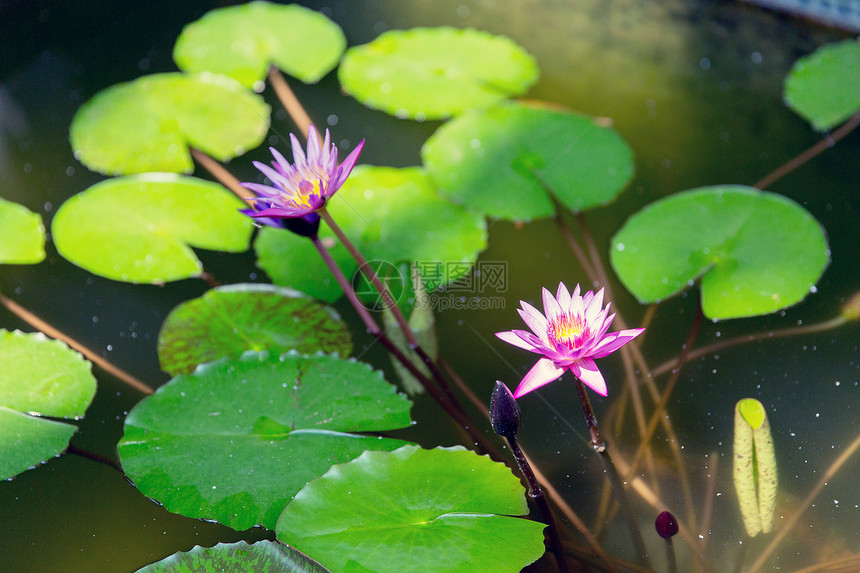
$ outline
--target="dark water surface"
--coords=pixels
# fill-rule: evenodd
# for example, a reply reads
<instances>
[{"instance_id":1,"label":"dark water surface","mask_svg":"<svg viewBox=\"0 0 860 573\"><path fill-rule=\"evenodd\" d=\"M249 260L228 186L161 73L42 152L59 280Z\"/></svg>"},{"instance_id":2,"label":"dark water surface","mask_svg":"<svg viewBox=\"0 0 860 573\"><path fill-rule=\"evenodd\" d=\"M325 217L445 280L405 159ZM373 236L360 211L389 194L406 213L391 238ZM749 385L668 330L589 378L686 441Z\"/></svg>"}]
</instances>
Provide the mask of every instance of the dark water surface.
<instances>
[{"instance_id":1,"label":"dark water surface","mask_svg":"<svg viewBox=\"0 0 860 573\"><path fill-rule=\"evenodd\" d=\"M601 250L630 214L655 199L688 188L721 183L751 184L821 138L781 103L781 82L794 59L845 35L738 3L569 0L459 0L306 2L329 15L344 28L350 45L365 43L387 29L439 25L470 26L510 36L536 56L543 75L527 97L555 101L586 114L609 117L635 151L637 176L616 203L586 215ZM75 110L102 88L149 73L172 71L171 47L182 26L223 2L177 2L166 8L147 2L0 2L0 195L42 214L47 223L62 202L103 178L76 162L68 145L68 128ZM742 397L756 397L765 404L774 433L782 487L776 518L791 513L860 428L860 356L855 323L841 329L738 346L691 362L684 370L668 407L697 493L704 489L708 453L717 453L719 477L707 547L718 571L732 571L742 533L730 478L733 405ZM267 537L263 531L236 532L221 526L172 515L138 493L117 471L69 454L0 484L0 572L126 572L193 546ZM47 262L34 266L0 266L0 289L9 296L153 386L168 380L158 368L155 345L161 321L174 306L207 290L202 281L182 281L163 287L126 285L95 277L61 259L49 242ZM490 246L480 260L508 263L505 308L439 312L441 352L482 396L488 396L497 377L513 387L533 362L532 356L496 341L493 332L522 327L515 310L521 298L537 304L541 287L587 280L553 224L542 220L521 226L490 222ZM860 134L855 134L770 188L802 204L827 230L833 259L814 293L799 305L772 316L704 325L697 343L827 320L860 285L857 193L860 186ZM590 523L600 502L600 468L582 438L585 428L570 381L549 386L521 400L524 421L521 439L580 515ZM365 108L341 93L333 73L316 86L294 86L313 119L337 115L336 139L367 140L363 163L399 166L418 165L420 146L439 124L401 121ZM860 460L854 457L824 489L780 554L779 567L789 571L860 547ZM142 396L99 371L99 391L73 443L112 457L125 414ZM693 290L660 306L642 348L652 366L678 354L699 300ZM413 409L418 425L404 436L428 446L451 444L459 438L425 397ZM251 255L201 254L208 270L225 282L266 281ZM653 462L665 501L677 504L678 486L667 459ZM617 306L634 327L644 310L615 283ZM621 361L613 357L600 363L613 393L621 389ZM263 148L229 166L241 180L254 178L249 158L264 158ZM636 500L647 538L660 550L650 525L658 512ZM626 533L618 528L605 539L606 546L629 557ZM629 456L636 444L630 423L618 437L618 447ZM285 135L293 126L281 111L273 117L274 132ZM0 309L0 329L30 328ZM374 348L362 358L387 367L388 361ZM612 400L593 400L598 415L606 415ZM351 310L340 304L341 313L357 326ZM750 557L765 544L755 540Z\"/></svg>"}]
</instances>

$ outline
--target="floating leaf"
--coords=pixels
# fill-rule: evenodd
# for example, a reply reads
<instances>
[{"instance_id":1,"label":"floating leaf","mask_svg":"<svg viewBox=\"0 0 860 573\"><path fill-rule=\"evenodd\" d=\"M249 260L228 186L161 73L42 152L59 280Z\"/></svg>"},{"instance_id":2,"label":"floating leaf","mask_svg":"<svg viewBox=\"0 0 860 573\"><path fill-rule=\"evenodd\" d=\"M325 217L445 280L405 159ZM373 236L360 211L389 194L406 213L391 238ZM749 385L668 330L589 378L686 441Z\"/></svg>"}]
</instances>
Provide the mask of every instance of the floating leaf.
<instances>
[{"instance_id":1,"label":"floating leaf","mask_svg":"<svg viewBox=\"0 0 860 573\"><path fill-rule=\"evenodd\" d=\"M176 42L173 57L180 69L191 72L207 71L226 75L249 87L265 78L269 64L274 63L282 70L306 83L315 83L335 67L346 46L345 36L338 25L320 13L295 4L279 5L256 0L247 4L211 10L198 20L185 27Z\"/></svg>"},{"instance_id":2,"label":"floating leaf","mask_svg":"<svg viewBox=\"0 0 860 573\"><path fill-rule=\"evenodd\" d=\"M190 173L194 170L188 147L195 147L221 161L226 161L260 145L268 130L270 109L263 99L229 78L211 74L187 75L176 72L142 77L133 81L112 86L101 91L79 109L72 121L70 137L75 156L90 169L106 174L119 175L157 171Z\"/></svg>"},{"instance_id":3,"label":"floating leaf","mask_svg":"<svg viewBox=\"0 0 860 573\"><path fill-rule=\"evenodd\" d=\"M264 540L250 545L243 541L230 544L220 543L211 548L196 546L190 551L176 553L158 562L139 569L136 573L196 573L226 571L233 573L257 573L261 572L276 573L330 573L325 568L295 549L276 542Z\"/></svg>"},{"instance_id":4,"label":"floating leaf","mask_svg":"<svg viewBox=\"0 0 860 573\"><path fill-rule=\"evenodd\" d=\"M519 571L544 553L543 524L514 517L529 513L522 484L507 467L460 447L423 450L415 446L406 446L393 452L367 452L349 463L338 465L303 488L277 520L277 538L307 553L333 571L428 572Z\"/></svg>"},{"instance_id":5,"label":"floating leaf","mask_svg":"<svg viewBox=\"0 0 860 573\"><path fill-rule=\"evenodd\" d=\"M486 245L486 225L483 218L441 198L424 170L415 167L402 169L362 165L357 167L327 208L334 219L374 268L382 267L383 274L395 281L401 281L397 267L400 262L417 263L427 289L431 290L465 275ZM335 300L340 294L315 248L307 239L273 228L263 228L255 245L259 264L276 283L295 288L323 300ZM340 244L330 252L348 277L358 268ZM324 225L319 235L325 240L334 240L333 235Z\"/></svg>"},{"instance_id":6,"label":"floating leaf","mask_svg":"<svg viewBox=\"0 0 860 573\"><path fill-rule=\"evenodd\" d=\"M783 196L742 186L725 185L689 190L654 202L632 216L612 240L611 263L623 284L643 303L655 302L678 293L701 277L701 303L704 314L712 320L752 316L771 313L801 301L815 286L829 260L829 252L825 235L820 225L805 209Z\"/></svg>"},{"instance_id":7,"label":"floating leaf","mask_svg":"<svg viewBox=\"0 0 860 573\"><path fill-rule=\"evenodd\" d=\"M45 241L45 229L40 215L32 212L23 206L0 198L0 264L33 264L41 262L45 257L44 245Z\"/></svg>"},{"instance_id":8,"label":"floating leaf","mask_svg":"<svg viewBox=\"0 0 860 573\"><path fill-rule=\"evenodd\" d=\"M189 373L199 364L213 361L222 357L237 358L246 351L267 350L280 353L293 349L303 353L320 351L348 356L353 348L348 328L334 309L322 305L300 292L265 284L240 284L220 287L206 292L203 296L184 303L172 310L163 324L158 339L158 353L162 369L173 375Z\"/></svg>"},{"instance_id":9,"label":"floating leaf","mask_svg":"<svg viewBox=\"0 0 860 573\"><path fill-rule=\"evenodd\" d=\"M733 448L734 458L733 474L735 486L746 531L750 537L772 531L778 482L774 446L769 424L763 405L757 399L747 398L738 402L735 407L734 444Z\"/></svg>"},{"instance_id":10,"label":"floating leaf","mask_svg":"<svg viewBox=\"0 0 860 573\"><path fill-rule=\"evenodd\" d=\"M91 372L91 365L78 354L59 341L49 339L40 333L30 334L0 330L0 480L11 477L62 452L67 446L70 438L77 428L72 425L50 420L40 417L81 418L95 395L96 381Z\"/></svg>"},{"instance_id":11,"label":"floating leaf","mask_svg":"<svg viewBox=\"0 0 860 573\"><path fill-rule=\"evenodd\" d=\"M253 226L247 217L237 211L244 204L218 184L185 176L152 173L106 180L73 197L60 207L52 222L53 239L60 254L75 264L95 274L111 279L137 283L160 283L198 276L202 273L201 263L190 247L234 252L247 250Z\"/></svg>"},{"instance_id":12,"label":"floating leaf","mask_svg":"<svg viewBox=\"0 0 860 573\"><path fill-rule=\"evenodd\" d=\"M860 42L853 40L846 40L842 42L823 46L796 62L786 79L784 93L784 99L786 104L820 131L829 129L841 123L860 110Z\"/></svg>"},{"instance_id":13,"label":"floating leaf","mask_svg":"<svg viewBox=\"0 0 860 573\"><path fill-rule=\"evenodd\" d=\"M487 107L507 98L524 93L538 79L538 68L533 58L522 48L508 38L472 29L440 27L387 31L370 43L350 48L346 53L337 73L343 89L368 107L381 110L401 118L412 118L421 120L446 118L472 108Z\"/></svg>"},{"instance_id":14,"label":"floating leaf","mask_svg":"<svg viewBox=\"0 0 860 573\"><path fill-rule=\"evenodd\" d=\"M508 103L485 110L467 113L441 126L421 150L424 164L442 192L457 202L491 217L513 220L525 220L550 216L555 212L548 188L560 203L576 213L609 202L629 183L634 171L631 148L613 129L599 126L590 118L567 112L531 105Z\"/></svg>"},{"instance_id":15,"label":"floating leaf","mask_svg":"<svg viewBox=\"0 0 860 573\"><path fill-rule=\"evenodd\" d=\"M213 519L240 531L257 524L273 529L277 518L292 496L309 481L323 474L332 464L349 461L369 449L395 449L406 442L347 433L391 430L408 426L410 402L367 365L326 355L303 356L293 351L282 356L248 352L238 360L221 360L201 366L191 375L179 375L135 406L128 416L118 450L126 474L144 494L162 503L169 510L190 517Z\"/></svg>"}]
</instances>

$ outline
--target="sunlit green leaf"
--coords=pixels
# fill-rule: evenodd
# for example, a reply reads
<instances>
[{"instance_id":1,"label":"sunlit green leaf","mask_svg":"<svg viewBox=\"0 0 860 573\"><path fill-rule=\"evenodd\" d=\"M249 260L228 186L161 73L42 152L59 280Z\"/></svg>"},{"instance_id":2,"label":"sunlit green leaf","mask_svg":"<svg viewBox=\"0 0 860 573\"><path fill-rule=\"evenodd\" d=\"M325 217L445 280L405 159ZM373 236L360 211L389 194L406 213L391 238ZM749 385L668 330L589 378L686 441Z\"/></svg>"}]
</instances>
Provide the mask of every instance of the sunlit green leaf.
<instances>
[{"instance_id":1,"label":"sunlit green leaf","mask_svg":"<svg viewBox=\"0 0 860 573\"><path fill-rule=\"evenodd\" d=\"M263 284L242 284L221 287L208 291L201 297L181 304L170 313L162 326L158 341L158 352L162 369L172 374L189 373L199 364L223 357L237 358L247 350L267 350L280 353L295 349L303 353L322 352L335 352L347 357L353 348L348 328L335 311L294 290Z\"/></svg>"},{"instance_id":2,"label":"sunlit green leaf","mask_svg":"<svg viewBox=\"0 0 860 573\"><path fill-rule=\"evenodd\" d=\"M72 425L49 420L42 417L81 418L95 395L96 381L91 372L91 364L61 342L49 339L40 333L30 334L0 330L0 479L11 477L62 452L67 447L70 438L77 428Z\"/></svg>"},{"instance_id":3,"label":"sunlit green leaf","mask_svg":"<svg viewBox=\"0 0 860 573\"><path fill-rule=\"evenodd\" d=\"M519 571L544 553L543 523L512 517L529 513L522 484L507 467L460 447L423 450L415 446L406 446L393 452L367 452L355 460L335 467L303 488L276 522L278 539L307 553L333 571L430 572Z\"/></svg>"},{"instance_id":4,"label":"sunlit green leaf","mask_svg":"<svg viewBox=\"0 0 860 573\"><path fill-rule=\"evenodd\" d=\"M45 230L41 216L30 211L24 206L0 198L0 264L33 264L41 262L45 257L44 245L45 241Z\"/></svg>"},{"instance_id":5,"label":"sunlit green leaf","mask_svg":"<svg viewBox=\"0 0 860 573\"><path fill-rule=\"evenodd\" d=\"M303 356L293 351L282 356L248 352L239 360L222 360L201 366L192 374L178 376L139 403L129 414L118 450L124 470L140 491L163 504L169 510L186 516L213 519L240 531L258 523L273 530L277 517L289 501L308 481L324 473L333 464L351 460L367 449L395 449L405 442L347 433L381 431L409 426L410 403L370 367L359 362L326 355Z\"/></svg>"},{"instance_id":6,"label":"sunlit green leaf","mask_svg":"<svg viewBox=\"0 0 860 573\"><path fill-rule=\"evenodd\" d=\"M479 254L486 246L486 225L482 217L440 197L427 174L420 168L394 168L359 165L327 207L333 218L371 264L393 283L402 283L397 264L417 262L428 290L455 280L468 272ZM324 300L334 300L338 295L337 286L309 240L277 229L263 229L255 245L258 255L258 264L279 284L292 287ZM337 244L331 252L350 279L357 268L341 245ZM336 242L332 233L323 224L320 234L324 241ZM402 284L392 284L392 288L399 293L408 292Z\"/></svg>"},{"instance_id":7,"label":"sunlit green leaf","mask_svg":"<svg viewBox=\"0 0 860 573\"><path fill-rule=\"evenodd\" d=\"M247 4L215 9L185 27L176 42L173 57L180 69L191 72L209 71L229 76L250 87L256 82L264 79L270 63L274 63L282 70L306 83L315 83L335 67L346 46L346 40L339 26L322 14L295 4L279 5L256 0Z\"/></svg>"},{"instance_id":8,"label":"sunlit green leaf","mask_svg":"<svg viewBox=\"0 0 860 573\"><path fill-rule=\"evenodd\" d=\"M188 147L200 149L220 161L226 161L260 145L268 130L270 108L261 97L249 91L230 78L211 74L187 75L179 73L167 73L142 77L130 82L114 85L100 92L80 108L72 121L70 138L76 158L92 170L107 174L118 175L158 171L191 173L194 169Z\"/></svg>"},{"instance_id":9,"label":"sunlit green leaf","mask_svg":"<svg viewBox=\"0 0 860 573\"><path fill-rule=\"evenodd\" d=\"M303 554L288 546L275 542L263 540L250 545L243 541L230 544L220 543L211 548L196 546L190 551L176 553L158 562L139 569L136 573L204 573L208 572L255 573L328 573L328 570Z\"/></svg>"},{"instance_id":10,"label":"sunlit green leaf","mask_svg":"<svg viewBox=\"0 0 860 573\"><path fill-rule=\"evenodd\" d=\"M824 231L819 224L805 209L783 196L743 186L727 185L689 190L652 203L631 217L612 240L611 263L623 284L643 303L659 301L679 292L701 278L701 303L704 314L711 319L737 318L771 313L801 301L814 287L829 261L829 251Z\"/></svg>"},{"instance_id":11,"label":"sunlit green leaf","mask_svg":"<svg viewBox=\"0 0 860 573\"><path fill-rule=\"evenodd\" d=\"M387 31L370 43L350 48L346 53L337 73L343 89L367 106L399 117L423 120L445 118L471 108L487 107L509 97L522 94L538 79L538 68L533 58L522 48L507 38L472 29L440 27Z\"/></svg>"},{"instance_id":12,"label":"sunlit green leaf","mask_svg":"<svg viewBox=\"0 0 860 573\"><path fill-rule=\"evenodd\" d=\"M219 185L202 180L173 174L153 173L106 180L71 198L59 208L52 222L52 236L60 254L75 264L95 274L111 279L137 283L160 283L198 276L202 273L201 264L191 248L239 252L247 250L253 226L249 219L238 211L244 204Z\"/></svg>"},{"instance_id":13,"label":"sunlit green leaf","mask_svg":"<svg viewBox=\"0 0 860 573\"><path fill-rule=\"evenodd\" d=\"M443 125L427 142L422 150L423 163L442 192L455 201L491 217L513 220L525 220L550 216L555 210L548 189L562 205L575 212L610 203L631 180L634 170L631 148L613 129L598 125L593 119L567 112L531 105L508 103L485 110L467 113Z\"/></svg>"},{"instance_id":14,"label":"sunlit green leaf","mask_svg":"<svg viewBox=\"0 0 860 573\"><path fill-rule=\"evenodd\" d=\"M786 104L820 131L829 129L841 123L860 110L860 40L846 40L836 44L825 45L796 62L786 79L784 97Z\"/></svg>"}]
</instances>

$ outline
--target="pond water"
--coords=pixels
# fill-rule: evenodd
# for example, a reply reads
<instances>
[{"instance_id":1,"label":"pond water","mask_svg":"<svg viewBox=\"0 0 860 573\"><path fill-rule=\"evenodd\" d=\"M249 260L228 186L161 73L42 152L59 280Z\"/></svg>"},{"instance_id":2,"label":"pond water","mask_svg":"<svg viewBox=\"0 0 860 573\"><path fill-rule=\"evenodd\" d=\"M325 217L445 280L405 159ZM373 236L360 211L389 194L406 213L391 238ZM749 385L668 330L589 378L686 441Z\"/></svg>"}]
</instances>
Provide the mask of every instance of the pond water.
<instances>
[{"instance_id":1,"label":"pond water","mask_svg":"<svg viewBox=\"0 0 860 573\"><path fill-rule=\"evenodd\" d=\"M689 188L722 183L752 184L821 138L781 102L782 81L794 60L822 44L850 36L744 4L689 1L501 0L345 0L303 3L326 14L343 27L351 46L367 42L388 29L443 25L470 26L511 37L536 57L542 76L527 98L553 101L585 114L608 118L635 151L636 176L618 201L585 216L598 246L607 252L610 238L633 212L658 198ZM745 344L697 358L684 368L668 406L697 499L713 504L713 520L704 535L715 571L732 571L744 535L731 482L733 404L751 396L765 404L773 431L781 479L776 522L795 512L822 474L857 434L860 405L860 357L856 323L833 330ZM181 27L222 2L183 2L156 9L150 2L0 3L0 195L42 214L47 222L66 199L103 179L76 162L68 145L68 128L75 110L101 88L148 73L172 71L171 48ZM114 469L68 454L0 485L0 571L129 571L193 546L272 537L265 531L236 532L222 526L172 515L141 495ZM153 386L169 379L158 367L155 347L159 326L172 307L207 290L202 281L187 280L161 287L127 285L95 277L63 260L49 243L47 260L38 266L0 266L0 288L8 296ZM515 311L521 299L537 304L541 287L588 280L551 221L489 223L489 247L479 260L507 263L504 303L493 309L439 311L440 351L478 394L488 399L496 378L513 387L532 364L532 357L495 339L493 332L522 327ZM696 346L748 334L829 320L860 286L857 190L860 180L860 136L856 133L769 188L803 205L826 228L832 257L815 293L796 306L771 316L704 324ZM578 514L591 524L600 507L602 470L585 442L585 425L570 381L551 385L520 400L523 413L522 443ZM405 122L365 108L340 92L334 73L315 86L293 86L312 118L329 118L338 139L368 141L361 162L403 167L420 164L419 147L440 124ZM860 461L856 455L829 481L782 548L775 566L790 571L860 548ZM143 396L98 370L99 391L73 442L82 448L113 457L127 411ZM659 305L642 348L652 367L678 355L699 303L695 289ZM460 440L429 398L419 398L413 411L416 427L400 435L429 447ZM200 254L207 269L224 282L267 281L251 255ZM681 506L677 476L665 447L646 477L668 504ZM616 356L600 362L610 386L609 399L592 398L598 416L607 417L624 373ZM645 310L615 282L616 305L631 326L639 325ZM662 551L650 525L658 512L634 496L636 509L655 554ZM631 558L624 526L615 526L603 541L612 552ZM628 460L636 446L634 426L627 420L613 444ZM229 166L242 181L254 179L253 169L245 157ZM10 313L0 309L0 328L31 330ZM284 135L294 128L281 111L273 117L273 132ZM388 369L388 359L373 347L362 359ZM349 306L337 306L357 332L362 331ZM747 553L748 562L767 542L754 539ZM717 475L716 489L709 500L707 474ZM371 341L357 339L356 354ZM677 542L682 560L690 554ZM262 148L248 156L263 159Z\"/></svg>"}]
</instances>

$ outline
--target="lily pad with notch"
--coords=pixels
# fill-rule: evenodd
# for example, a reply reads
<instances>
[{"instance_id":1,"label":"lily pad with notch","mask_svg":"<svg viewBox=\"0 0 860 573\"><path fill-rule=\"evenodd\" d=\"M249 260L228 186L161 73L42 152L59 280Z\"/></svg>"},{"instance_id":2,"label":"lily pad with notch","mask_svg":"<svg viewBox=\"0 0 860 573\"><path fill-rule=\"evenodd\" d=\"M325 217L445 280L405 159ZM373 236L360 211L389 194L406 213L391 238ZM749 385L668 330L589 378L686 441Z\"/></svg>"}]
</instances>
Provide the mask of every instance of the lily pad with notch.
<instances>
[{"instance_id":1,"label":"lily pad with notch","mask_svg":"<svg viewBox=\"0 0 860 573\"><path fill-rule=\"evenodd\" d=\"M337 72L344 90L368 107L381 110L398 117L424 120L443 119L473 108L488 107L502 100L525 93L538 77L536 61L523 48L504 36L495 36L483 31L445 27L387 31L368 44L349 48Z\"/></svg>"},{"instance_id":2,"label":"lily pad with notch","mask_svg":"<svg viewBox=\"0 0 860 573\"><path fill-rule=\"evenodd\" d=\"M725 185L688 190L654 202L630 217L613 238L610 255L612 265L623 284L642 303L656 302L676 294L700 279L702 312L710 319L725 319L768 314L800 302L814 287L829 262L829 251L825 234L820 224L801 206L783 196L739 185Z\"/></svg>"},{"instance_id":3,"label":"lily pad with notch","mask_svg":"<svg viewBox=\"0 0 860 573\"><path fill-rule=\"evenodd\" d=\"M128 416L118 450L123 469L139 490L172 511L189 517L212 519L240 531L258 524L271 529L287 503L309 481L325 473L334 464L352 460L366 450L393 450L407 443L400 440L356 433L387 431L410 425L410 402L366 364L321 353L309 357L293 351L283 355L249 352L236 360L225 359L199 366L192 375L179 375L135 406Z\"/></svg>"},{"instance_id":4,"label":"lily pad with notch","mask_svg":"<svg viewBox=\"0 0 860 573\"><path fill-rule=\"evenodd\" d=\"M260 96L248 90L231 78L208 73L193 75L178 73L166 73L146 76L102 90L80 108L73 118L70 135L75 157L90 169L104 174L121 175L149 172L190 173L194 170L189 148L194 147L221 161L226 161L260 145L269 129L270 108Z\"/></svg>"},{"instance_id":5,"label":"lily pad with notch","mask_svg":"<svg viewBox=\"0 0 860 573\"><path fill-rule=\"evenodd\" d=\"M173 57L180 69L190 72L208 71L230 76L249 88L265 78L269 64L273 63L282 70L305 83L315 83L334 68L346 47L346 39L339 26L323 14L296 4L280 5L262 1L256 1L245 4L214 9L184 28L174 47Z\"/></svg>"},{"instance_id":6,"label":"lily pad with notch","mask_svg":"<svg viewBox=\"0 0 860 573\"><path fill-rule=\"evenodd\" d=\"M610 128L598 125L592 118L535 104L506 103L488 109L466 113L441 126L428 140L421 151L424 165L442 192L454 201L490 217L511 220L527 220L552 216L555 211L550 193L566 208L578 212L609 203L626 187L634 173L632 150L618 133Z\"/></svg>"},{"instance_id":7,"label":"lily pad with notch","mask_svg":"<svg viewBox=\"0 0 860 573\"><path fill-rule=\"evenodd\" d=\"M196 546L189 551L176 553L162 560L139 569L136 573L201 573L205 571L229 571L233 573L329 573L329 571L302 553L290 547L277 542L264 540L251 544L241 541L234 543L219 543L211 548Z\"/></svg>"},{"instance_id":8,"label":"lily pad with notch","mask_svg":"<svg viewBox=\"0 0 860 573\"><path fill-rule=\"evenodd\" d=\"M230 252L243 252L248 248L253 225L249 219L238 211L244 204L220 185L199 179L167 173L152 173L107 180L96 184L65 202L58 210L52 222L52 235L59 253L73 263L97 275L125 282L158 284L202 275L202 266L191 247Z\"/></svg>"}]
</instances>

